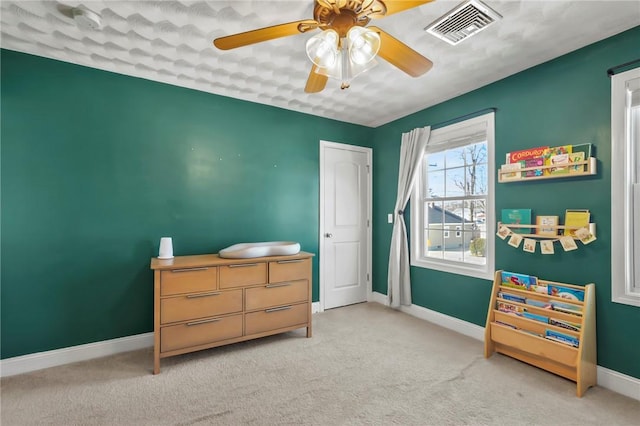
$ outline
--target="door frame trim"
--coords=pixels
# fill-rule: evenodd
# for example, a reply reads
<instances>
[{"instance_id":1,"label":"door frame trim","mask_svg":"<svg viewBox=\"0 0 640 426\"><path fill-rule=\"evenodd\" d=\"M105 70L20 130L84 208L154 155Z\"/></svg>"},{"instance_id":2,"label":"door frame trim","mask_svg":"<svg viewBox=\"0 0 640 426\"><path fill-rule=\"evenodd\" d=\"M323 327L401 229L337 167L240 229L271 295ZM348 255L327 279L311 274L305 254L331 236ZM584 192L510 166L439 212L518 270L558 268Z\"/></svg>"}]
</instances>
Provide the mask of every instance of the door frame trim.
<instances>
[{"instance_id":1,"label":"door frame trim","mask_svg":"<svg viewBox=\"0 0 640 426\"><path fill-rule=\"evenodd\" d=\"M320 152L319 175L319 232L318 236L319 240L319 313L325 310L325 278L324 270L326 266L324 259L325 245L324 232L325 234L324 205L325 201L324 196L324 167L325 161L324 152L324 148L332 148L365 153L367 157L368 170L367 179L367 218L369 222L367 229L366 236L367 249L366 258L368 279L367 282L367 301L371 301L373 296L372 289L372 198L373 164L372 158L373 154L372 148L320 140L319 148Z\"/></svg>"}]
</instances>

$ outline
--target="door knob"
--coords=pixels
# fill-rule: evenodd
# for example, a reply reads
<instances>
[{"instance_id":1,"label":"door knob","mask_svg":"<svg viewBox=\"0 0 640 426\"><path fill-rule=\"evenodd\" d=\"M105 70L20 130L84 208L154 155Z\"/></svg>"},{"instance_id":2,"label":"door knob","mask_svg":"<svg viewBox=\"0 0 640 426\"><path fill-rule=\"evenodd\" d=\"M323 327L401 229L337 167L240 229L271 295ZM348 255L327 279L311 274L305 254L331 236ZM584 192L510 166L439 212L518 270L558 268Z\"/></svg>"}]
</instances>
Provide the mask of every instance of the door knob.
<instances>
[{"instance_id":1,"label":"door knob","mask_svg":"<svg viewBox=\"0 0 640 426\"><path fill-rule=\"evenodd\" d=\"M326 233L325 236L327 238L331 238L333 237L332 233Z\"/></svg>"}]
</instances>

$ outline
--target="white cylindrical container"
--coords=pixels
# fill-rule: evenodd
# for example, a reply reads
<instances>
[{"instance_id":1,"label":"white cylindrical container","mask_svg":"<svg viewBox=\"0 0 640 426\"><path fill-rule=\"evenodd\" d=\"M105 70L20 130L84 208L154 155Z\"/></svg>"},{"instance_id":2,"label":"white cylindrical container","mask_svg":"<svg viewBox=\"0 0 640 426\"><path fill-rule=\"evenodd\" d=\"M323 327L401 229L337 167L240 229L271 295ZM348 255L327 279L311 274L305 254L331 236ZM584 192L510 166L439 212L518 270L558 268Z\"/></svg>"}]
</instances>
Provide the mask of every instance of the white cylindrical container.
<instances>
[{"instance_id":1,"label":"white cylindrical container","mask_svg":"<svg viewBox=\"0 0 640 426\"><path fill-rule=\"evenodd\" d=\"M158 258L161 259L170 259L174 257L173 254L172 238L170 237L162 237L160 241L159 252Z\"/></svg>"}]
</instances>

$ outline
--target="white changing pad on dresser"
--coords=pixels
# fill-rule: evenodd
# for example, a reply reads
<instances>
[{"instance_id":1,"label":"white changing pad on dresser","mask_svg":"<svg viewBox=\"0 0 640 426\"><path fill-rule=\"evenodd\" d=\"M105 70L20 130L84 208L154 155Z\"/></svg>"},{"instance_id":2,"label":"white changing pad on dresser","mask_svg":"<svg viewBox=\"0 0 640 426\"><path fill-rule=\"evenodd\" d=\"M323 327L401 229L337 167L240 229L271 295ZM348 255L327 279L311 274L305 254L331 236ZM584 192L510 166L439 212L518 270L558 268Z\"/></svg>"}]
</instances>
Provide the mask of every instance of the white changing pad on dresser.
<instances>
[{"instance_id":1,"label":"white changing pad on dresser","mask_svg":"<svg viewBox=\"0 0 640 426\"><path fill-rule=\"evenodd\" d=\"M286 241L275 241L271 242L243 243L233 245L219 251L219 256L222 258L251 258L271 256L293 255L300 252L300 244L296 242Z\"/></svg>"}]
</instances>

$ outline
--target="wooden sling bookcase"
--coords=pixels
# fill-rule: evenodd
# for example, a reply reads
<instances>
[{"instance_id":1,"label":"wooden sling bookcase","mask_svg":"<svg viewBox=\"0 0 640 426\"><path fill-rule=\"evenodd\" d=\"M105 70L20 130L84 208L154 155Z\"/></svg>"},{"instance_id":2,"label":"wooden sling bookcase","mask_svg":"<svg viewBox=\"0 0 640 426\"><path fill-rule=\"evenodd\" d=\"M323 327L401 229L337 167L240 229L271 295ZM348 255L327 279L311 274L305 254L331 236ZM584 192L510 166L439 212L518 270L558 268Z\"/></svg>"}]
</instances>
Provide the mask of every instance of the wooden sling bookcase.
<instances>
[{"instance_id":1,"label":"wooden sling bookcase","mask_svg":"<svg viewBox=\"0 0 640 426\"><path fill-rule=\"evenodd\" d=\"M590 386L596 385L595 287L593 283L582 286L542 280L538 280L539 284L557 285L567 288L584 290L584 301L575 301L527 290L522 290L502 285L502 270L495 273L492 293L489 306L485 332L484 356L488 359L495 351L551 372L576 382L577 396L581 397ZM532 314L579 324L580 331L574 331L497 309L497 303L501 301L520 308ZM576 314L572 314L516 302L500 298L500 292L543 302L570 304L576 308ZM544 338L546 330L554 330L580 339L577 347Z\"/></svg>"}]
</instances>

